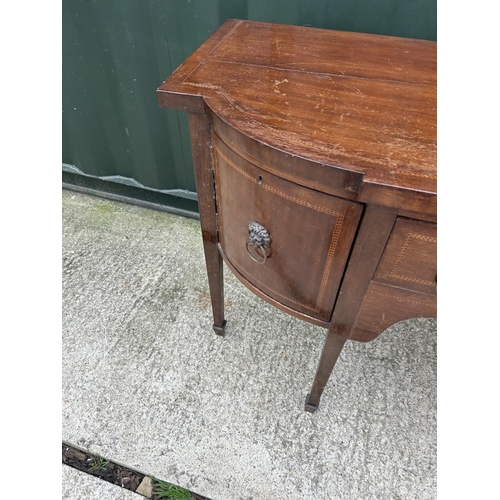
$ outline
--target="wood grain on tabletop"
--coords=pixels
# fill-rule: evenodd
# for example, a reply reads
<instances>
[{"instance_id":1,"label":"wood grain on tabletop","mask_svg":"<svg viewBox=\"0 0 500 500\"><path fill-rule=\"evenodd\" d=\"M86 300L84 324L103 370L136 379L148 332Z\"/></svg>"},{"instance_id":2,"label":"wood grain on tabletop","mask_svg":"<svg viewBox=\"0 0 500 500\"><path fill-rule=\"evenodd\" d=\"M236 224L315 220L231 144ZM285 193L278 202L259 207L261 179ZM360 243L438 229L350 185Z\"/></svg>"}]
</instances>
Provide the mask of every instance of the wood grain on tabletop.
<instances>
[{"instance_id":1,"label":"wood grain on tabletop","mask_svg":"<svg viewBox=\"0 0 500 500\"><path fill-rule=\"evenodd\" d=\"M362 172L367 183L395 186L431 193L436 193L436 43L428 41L245 21L229 20L197 51L182 64L160 88L158 98L161 105L186 108L186 99L178 99L178 94L202 96L209 107L223 120L244 134L280 150L317 162ZM195 98L192 110L201 106Z\"/></svg>"}]
</instances>

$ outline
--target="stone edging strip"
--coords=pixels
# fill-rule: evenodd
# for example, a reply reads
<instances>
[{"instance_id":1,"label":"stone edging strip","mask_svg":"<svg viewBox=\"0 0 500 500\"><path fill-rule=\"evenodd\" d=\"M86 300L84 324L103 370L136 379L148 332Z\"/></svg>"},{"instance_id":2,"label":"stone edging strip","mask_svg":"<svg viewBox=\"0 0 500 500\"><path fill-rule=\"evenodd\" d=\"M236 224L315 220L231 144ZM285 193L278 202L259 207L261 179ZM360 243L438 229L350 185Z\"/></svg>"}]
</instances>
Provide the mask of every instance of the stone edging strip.
<instances>
[{"instance_id":1,"label":"stone edging strip","mask_svg":"<svg viewBox=\"0 0 500 500\"><path fill-rule=\"evenodd\" d=\"M134 492L153 500L161 497L157 495L157 489L159 484L168 485L177 490L181 490L181 488L159 480L153 477L134 470L95 454L76 448L68 443L62 442L62 463L93 476ZM191 494L192 500L211 500L186 489L186 500L189 500ZM160 498L169 498L164 496Z\"/></svg>"}]
</instances>

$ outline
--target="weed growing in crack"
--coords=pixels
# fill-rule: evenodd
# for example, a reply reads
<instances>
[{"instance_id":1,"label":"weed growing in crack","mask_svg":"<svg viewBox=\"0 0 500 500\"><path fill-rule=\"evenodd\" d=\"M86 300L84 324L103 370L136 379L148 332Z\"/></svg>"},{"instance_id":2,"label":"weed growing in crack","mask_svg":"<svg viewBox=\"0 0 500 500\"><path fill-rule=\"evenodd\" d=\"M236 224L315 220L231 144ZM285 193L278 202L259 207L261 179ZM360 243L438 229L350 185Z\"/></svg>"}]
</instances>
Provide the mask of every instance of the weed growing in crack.
<instances>
[{"instance_id":1,"label":"weed growing in crack","mask_svg":"<svg viewBox=\"0 0 500 500\"><path fill-rule=\"evenodd\" d=\"M89 471L106 470L107 465L110 462L101 457L99 457L94 459L89 469Z\"/></svg>"},{"instance_id":2,"label":"weed growing in crack","mask_svg":"<svg viewBox=\"0 0 500 500\"><path fill-rule=\"evenodd\" d=\"M178 500L194 500L193 496L189 491L180 487L157 479L153 479L153 499Z\"/></svg>"}]
</instances>

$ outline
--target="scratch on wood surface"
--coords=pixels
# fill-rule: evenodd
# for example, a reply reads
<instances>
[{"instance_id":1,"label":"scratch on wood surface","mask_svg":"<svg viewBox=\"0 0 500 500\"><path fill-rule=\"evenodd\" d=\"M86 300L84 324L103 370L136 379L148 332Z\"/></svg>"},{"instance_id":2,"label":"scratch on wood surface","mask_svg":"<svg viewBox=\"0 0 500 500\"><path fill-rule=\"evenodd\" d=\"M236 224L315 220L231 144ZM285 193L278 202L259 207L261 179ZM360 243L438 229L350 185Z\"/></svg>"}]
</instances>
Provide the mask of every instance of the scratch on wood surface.
<instances>
[{"instance_id":1,"label":"scratch on wood surface","mask_svg":"<svg viewBox=\"0 0 500 500\"><path fill-rule=\"evenodd\" d=\"M278 111L281 115L283 114L283 110L271 104L262 98L263 97L258 96L258 99L262 102L268 106L273 108ZM284 121L289 122L292 120L286 120L282 119ZM286 116L290 116L289 112ZM289 103L284 103L287 104Z\"/></svg>"},{"instance_id":2,"label":"scratch on wood surface","mask_svg":"<svg viewBox=\"0 0 500 500\"><path fill-rule=\"evenodd\" d=\"M281 95L286 96L286 94L285 93L281 93L278 87L280 85L286 82L288 83L288 81L285 77L285 79L281 81L277 80L274 80L273 87L273 92Z\"/></svg>"},{"instance_id":3,"label":"scratch on wood surface","mask_svg":"<svg viewBox=\"0 0 500 500\"><path fill-rule=\"evenodd\" d=\"M301 127L305 129L309 132L310 135L313 135L313 133L309 128L304 125L301 124L303 123L299 123L299 127Z\"/></svg>"},{"instance_id":4,"label":"scratch on wood surface","mask_svg":"<svg viewBox=\"0 0 500 500\"><path fill-rule=\"evenodd\" d=\"M349 87L352 88L356 91L356 93L360 95L364 95L358 88L354 87Z\"/></svg>"},{"instance_id":5,"label":"scratch on wood surface","mask_svg":"<svg viewBox=\"0 0 500 500\"><path fill-rule=\"evenodd\" d=\"M380 321L379 326L379 327L377 328L382 329L382 325L384 324L385 320L385 314L384 312Z\"/></svg>"}]
</instances>

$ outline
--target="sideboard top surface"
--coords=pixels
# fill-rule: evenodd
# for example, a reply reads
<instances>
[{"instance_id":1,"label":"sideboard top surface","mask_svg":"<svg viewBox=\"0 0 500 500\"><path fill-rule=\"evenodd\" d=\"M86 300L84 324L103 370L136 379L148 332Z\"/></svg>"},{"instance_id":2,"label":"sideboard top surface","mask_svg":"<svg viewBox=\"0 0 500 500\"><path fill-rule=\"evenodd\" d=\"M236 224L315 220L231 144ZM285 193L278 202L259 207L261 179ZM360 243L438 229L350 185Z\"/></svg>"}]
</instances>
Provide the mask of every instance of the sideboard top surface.
<instances>
[{"instance_id":1,"label":"sideboard top surface","mask_svg":"<svg viewBox=\"0 0 500 500\"><path fill-rule=\"evenodd\" d=\"M429 41L246 21L228 20L158 88L158 100L161 106L196 111L205 103L216 115L233 128L258 142L292 155L323 164L359 172L367 184L422 192L432 196L436 190L436 43Z\"/></svg>"}]
</instances>

